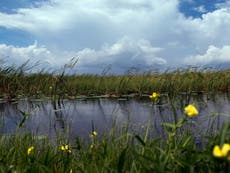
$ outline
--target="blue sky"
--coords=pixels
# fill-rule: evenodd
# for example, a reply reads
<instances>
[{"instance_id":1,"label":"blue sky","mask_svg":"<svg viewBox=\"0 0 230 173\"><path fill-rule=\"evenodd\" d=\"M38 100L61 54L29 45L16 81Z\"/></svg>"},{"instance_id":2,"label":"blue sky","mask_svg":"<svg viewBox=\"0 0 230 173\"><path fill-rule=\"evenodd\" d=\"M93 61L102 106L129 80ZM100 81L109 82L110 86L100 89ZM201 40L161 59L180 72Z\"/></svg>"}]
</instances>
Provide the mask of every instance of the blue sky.
<instances>
[{"instance_id":1,"label":"blue sky","mask_svg":"<svg viewBox=\"0 0 230 173\"><path fill-rule=\"evenodd\" d=\"M230 69L230 23L230 0L122 0L54 0L0 0L0 59L6 60L9 64L20 65L28 59L32 62L41 61L40 68L46 67L51 69L61 67L74 57L79 58L76 68L79 73L99 73L111 63L113 72L123 72L132 67L147 69L151 69L169 67L178 67L191 65L200 66L215 66L222 65Z\"/></svg>"},{"instance_id":2,"label":"blue sky","mask_svg":"<svg viewBox=\"0 0 230 173\"><path fill-rule=\"evenodd\" d=\"M200 17L201 17L201 15L208 12L212 12L218 9L219 8L215 5L219 3L224 3L227 1L223 0L182 0L180 1L179 10L187 17L189 17L190 16L195 18Z\"/></svg>"}]
</instances>

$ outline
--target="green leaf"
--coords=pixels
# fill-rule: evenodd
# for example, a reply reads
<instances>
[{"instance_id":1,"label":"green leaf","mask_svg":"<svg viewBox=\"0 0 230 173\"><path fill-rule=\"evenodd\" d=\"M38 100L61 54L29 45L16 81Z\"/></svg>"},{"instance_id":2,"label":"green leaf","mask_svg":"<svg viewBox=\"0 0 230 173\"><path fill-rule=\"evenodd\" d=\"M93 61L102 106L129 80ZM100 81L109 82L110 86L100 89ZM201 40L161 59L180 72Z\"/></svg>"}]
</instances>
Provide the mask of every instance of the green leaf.
<instances>
[{"instance_id":1,"label":"green leaf","mask_svg":"<svg viewBox=\"0 0 230 173\"><path fill-rule=\"evenodd\" d=\"M221 130L221 134L220 145L223 145L225 141L225 138L227 134L230 129L230 123L224 123Z\"/></svg>"},{"instance_id":2,"label":"green leaf","mask_svg":"<svg viewBox=\"0 0 230 173\"><path fill-rule=\"evenodd\" d=\"M142 138L138 135L135 135L135 137L138 141L139 142L144 146L146 145L146 144Z\"/></svg>"},{"instance_id":3,"label":"green leaf","mask_svg":"<svg viewBox=\"0 0 230 173\"><path fill-rule=\"evenodd\" d=\"M192 137L190 135L185 141L182 146L183 146L184 149L190 141Z\"/></svg>"},{"instance_id":4,"label":"green leaf","mask_svg":"<svg viewBox=\"0 0 230 173\"><path fill-rule=\"evenodd\" d=\"M38 136L34 136L32 137L36 140L43 140L47 139L47 136L43 135L36 135Z\"/></svg>"},{"instance_id":5,"label":"green leaf","mask_svg":"<svg viewBox=\"0 0 230 173\"><path fill-rule=\"evenodd\" d=\"M118 166L118 173L122 173L123 171L124 166L125 162L126 153L127 149L127 146L121 153L119 157Z\"/></svg>"},{"instance_id":6,"label":"green leaf","mask_svg":"<svg viewBox=\"0 0 230 173\"><path fill-rule=\"evenodd\" d=\"M173 129L176 129L177 126L171 123L162 123L163 126L165 126L169 127Z\"/></svg>"},{"instance_id":7,"label":"green leaf","mask_svg":"<svg viewBox=\"0 0 230 173\"><path fill-rule=\"evenodd\" d=\"M32 115L28 113L26 113L23 111L19 110L19 112L23 117L23 118L18 124L17 123L18 127L22 127L27 119Z\"/></svg>"}]
</instances>

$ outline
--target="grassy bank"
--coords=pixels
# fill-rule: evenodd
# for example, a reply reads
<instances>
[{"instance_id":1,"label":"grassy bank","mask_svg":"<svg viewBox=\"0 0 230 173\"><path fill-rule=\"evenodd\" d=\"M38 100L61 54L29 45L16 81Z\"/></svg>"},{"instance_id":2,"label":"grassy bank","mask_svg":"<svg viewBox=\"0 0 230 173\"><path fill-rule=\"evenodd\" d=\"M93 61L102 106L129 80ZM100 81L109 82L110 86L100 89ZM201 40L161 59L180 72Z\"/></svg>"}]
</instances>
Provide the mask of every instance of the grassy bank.
<instances>
[{"instance_id":1,"label":"grassy bank","mask_svg":"<svg viewBox=\"0 0 230 173\"><path fill-rule=\"evenodd\" d=\"M99 138L97 132L93 131L89 136L90 142L86 142L76 137L74 142L70 143L65 137L60 138L55 141L51 141L46 137L35 136L30 134L17 134L5 136L0 135L0 172L4 173L8 172L17 173L31 172L48 173L77 173L75 172L89 173L93 172L98 173L115 173L130 172L134 173L155 172L160 173L171 172L180 173L178 172L201 173L228 173L230 169L230 126L229 122L224 125L221 130L216 133L205 136L197 144L194 140L193 132L187 126L193 121L193 117L189 117L185 114L176 124L162 123L168 136L165 139L161 138L149 138L148 136L152 126L147 125L143 136L131 133L128 129L128 125L123 126L118 133L116 127L106 132ZM214 147L222 146L223 144L227 145L228 154L223 154L221 149L214 154Z\"/></svg>"},{"instance_id":2,"label":"grassy bank","mask_svg":"<svg viewBox=\"0 0 230 173\"><path fill-rule=\"evenodd\" d=\"M43 71L35 73L29 73L25 69L25 65L18 68L10 67L0 67L0 96L7 98L14 98L18 96L31 97L36 97L40 98L44 97L57 95L61 97L66 97L73 98L80 95L96 95L119 96L125 94L135 93L136 95L149 94L153 91L158 91L162 93L167 93L172 95L176 95L181 92L205 92L209 93L224 92L229 92L230 80L230 71L226 70L222 71L218 70L206 70L208 69L198 70L197 68L179 69L172 71L167 71L160 73L147 72L140 74L133 74L129 73L122 75L104 75L106 74L98 75L85 74L79 75L67 75L64 68L60 73L48 73Z\"/></svg>"}]
</instances>

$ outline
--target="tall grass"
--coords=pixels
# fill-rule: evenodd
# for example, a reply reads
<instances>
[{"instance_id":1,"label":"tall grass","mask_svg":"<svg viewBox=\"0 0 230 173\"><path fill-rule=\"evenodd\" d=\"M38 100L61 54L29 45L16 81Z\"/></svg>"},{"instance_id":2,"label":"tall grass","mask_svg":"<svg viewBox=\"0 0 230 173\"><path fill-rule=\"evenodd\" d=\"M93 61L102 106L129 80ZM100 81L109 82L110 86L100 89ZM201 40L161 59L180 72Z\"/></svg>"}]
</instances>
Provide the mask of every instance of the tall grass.
<instances>
[{"instance_id":1,"label":"tall grass","mask_svg":"<svg viewBox=\"0 0 230 173\"><path fill-rule=\"evenodd\" d=\"M29 72L33 67L27 67L27 63L26 63L17 68L11 66L6 66L0 67L0 97L13 98L20 96L29 97L48 97L57 95L63 98L74 98L80 95L84 95L88 96L93 95L121 96L133 93L140 96L144 94L149 94L153 91L156 90L162 93L167 93L172 95L176 95L181 92L191 93L192 92L206 92L210 93L223 92L229 92L230 80L230 70L213 70L193 68L181 69L177 69L173 71L166 70L165 72L159 73L146 72L142 74L135 74L129 73L122 75L117 75L102 73L101 75L91 74L83 74L79 75L75 74L69 75L71 74L66 73L65 67L60 73L55 72L51 73L44 70L34 73Z\"/></svg>"}]
</instances>

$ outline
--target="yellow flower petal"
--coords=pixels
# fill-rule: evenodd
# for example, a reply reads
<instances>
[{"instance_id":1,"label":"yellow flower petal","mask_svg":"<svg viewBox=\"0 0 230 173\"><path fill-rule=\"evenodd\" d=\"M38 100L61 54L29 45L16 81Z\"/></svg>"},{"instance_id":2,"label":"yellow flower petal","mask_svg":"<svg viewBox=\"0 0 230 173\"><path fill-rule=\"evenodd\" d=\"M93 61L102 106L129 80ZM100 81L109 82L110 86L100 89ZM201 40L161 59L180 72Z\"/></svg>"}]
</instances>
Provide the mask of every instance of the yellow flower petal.
<instances>
[{"instance_id":1,"label":"yellow flower petal","mask_svg":"<svg viewBox=\"0 0 230 173\"><path fill-rule=\"evenodd\" d=\"M228 158L229 160L230 154L229 156L230 148L230 144L225 143L222 147L218 146L219 145L214 146L213 153L214 156L217 157L222 158L223 157L227 157L228 156L227 160Z\"/></svg>"},{"instance_id":2,"label":"yellow flower petal","mask_svg":"<svg viewBox=\"0 0 230 173\"><path fill-rule=\"evenodd\" d=\"M27 153L29 156L34 149L34 146L32 146L27 149Z\"/></svg>"},{"instance_id":3,"label":"yellow flower petal","mask_svg":"<svg viewBox=\"0 0 230 173\"><path fill-rule=\"evenodd\" d=\"M195 106L194 106L191 104L190 104L184 108L184 110L185 114L186 114L190 117L194 117L194 116L198 115L199 112L198 111Z\"/></svg>"},{"instance_id":4,"label":"yellow flower petal","mask_svg":"<svg viewBox=\"0 0 230 173\"><path fill-rule=\"evenodd\" d=\"M67 145L65 145L65 150L69 150L69 146Z\"/></svg>"},{"instance_id":5,"label":"yellow flower petal","mask_svg":"<svg viewBox=\"0 0 230 173\"><path fill-rule=\"evenodd\" d=\"M226 142L222 147L222 149L221 149L224 156L227 156L230 151L230 144L226 144Z\"/></svg>"},{"instance_id":6,"label":"yellow flower petal","mask_svg":"<svg viewBox=\"0 0 230 173\"><path fill-rule=\"evenodd\" d=\"M92 134L92 136L97 136L99 134L95 131L93 131Z\"/></svg>"},{"instance_id":7,"label":"yellow flower petal","mask_svg":"<svg viewBox=\"0 0 230 173\"><path fill-rule=\"evenodd\" d=\"M153 92L151 96L148 97L154 101L156 101L160 95L159 93L155 92Z\"/></svg>"},{"instance_id":8,"label":"yellow flower petal","mask_svg":"<svg viewBox=\"0 0 230 173\"><path fill-rule=\"evenodd\" d=\"M70 153L71 153L71 151L69 145L63 145L59 148L63 151L66 151Z\"/></svg>"},{"instance_id":9,"label":"yellow flower petal","mask_svg":"<svg viewBox=\"0 0 230 173\"><path fill-rule=\"evenodd\" d=\"M215 145L213 151L213 155L216 157L220 157L218 158L223 157L223 154L219 146L217 145Z\"/></svg>"}]
</instances>

